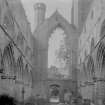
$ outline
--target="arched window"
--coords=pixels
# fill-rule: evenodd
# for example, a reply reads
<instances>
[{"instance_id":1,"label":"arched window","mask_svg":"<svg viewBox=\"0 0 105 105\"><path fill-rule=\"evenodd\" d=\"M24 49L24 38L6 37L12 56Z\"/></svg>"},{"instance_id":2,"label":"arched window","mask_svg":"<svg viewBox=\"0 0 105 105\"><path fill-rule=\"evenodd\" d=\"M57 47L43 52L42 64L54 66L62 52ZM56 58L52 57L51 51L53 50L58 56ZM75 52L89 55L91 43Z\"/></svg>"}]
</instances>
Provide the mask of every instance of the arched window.
<instances>
[{"instance_id":1,"label":"arched window","mask_svg":"<svg viewBox=\"0 0 105 105\"><path fill-rule=\"evenodd\" d=\"M3 73L4 69L3 70L3 66L2 57L3 59L2 54L2 50L0 48L0 73Z\"/></svg>"},{"instance_id":2,"label":"arched window","mask_svg":"<svg viewBox=\"0 0 105 105\"><path fill-rule=\"evenodd\" d=\"M97 56L97 63L98 67L100 67L104 66L104 58L105 50L105 46L103 42L100 42L99 47L98 45Z\"/></svg>"},{"instance_id":3,"label":"arched window","mask_svg":"<svg viewBox=\"0 0 105 105\"><path fill-rule=\"evenodd\" d=\"M91 19L93 19L94 15L94 11L92 9L91 14Z\"/></svg>"},{"instance_id":4,"label":"arched window","mask_svg":"<svg viewBox=\"0 0 105 105\"><path fill-rule=\"evenodd\" d=\"M85 58L86 60L88 53L87 55L87 50L85 50Z\"/></svg>"},{"instance_id":5,"label":"arched window","mask_svg":"<svg viewBox=\"0 0 105 105\"><path fill-rule=\"evenodd\" d=\"M22 32L19 31L18 33L17 40L17 44L23 51L24 49L25 43L25 39L22 33Z\"/></svg>"},{"instance_id":6,"label":"arched window","mask_svg":"<svg viewBox=\"0 0 105 105\"><path fill-rule=\"evenodd\" d=\"M22 56L19 56L17 60L17 67L19 80L21 78L22 80L24 67L23 60Z\"/></svg>"},{"instance_id":7,"label":"arched window","mask_svg":"<svg viewBox=\"0 0 105 105\"><path fill-rule=\"evenodd\" d=\"M88 72L91 77L94 77L95 73L94 66L94 62L92 56L89 55L88 58L87 64L87 68Z\"/></svg>"},{"instance_id":8,"label":"arched window","mask_svg":"<svg viewBox=\"0 0 105 105\"><path fill-rule=\"evenodd\" d=\"M12 33L10 34L14 34L11 32L14 32L14 21L11 11L8 9L5 14L3 22L4 28L8 29L6 30Z\"/></svg>"},{"instance_id":9,"label":"arched window","mask_svg":"<svg viewBox=\"0 0 105 105\"><path fill-rule=\"evenodd\" d=\"M105 19L102 24L100 34L100 38L102 38L105 34Z\"/></svg>"},{"instance_id":10,"label":"arched window","mask_svg":"<svg viewBox=\"0 0 105 105\"><path fill-rule=\"evenodd\" d=\"M83 61L83 70L86 76L87 76L87 72L85 63Z\"/></svg>"},{"instance_id":11,"label":"arched window","mask_svg":"<svg viewBox=\"0 0 105 105\"><path fill-rule=\"evenodd\" d=\"M13 73L15 70L14 71L15 67L14 69L15 64L15 60L14 56L13 47L12 43L10 43L4 48L3 57L3 62L2 60L4 68L7 74L11 73L9 72Z\"/></svg>"},{"instance_id":12,"label":"arched window","mask_svg":"<svg viewBox=\"0 0 105 105\"><path fill-rule=\"evenodd\" d=\"M83 63L81 62L81 58L80 56L80 60L79 64Z\"/></svg>"},{"instance_id":13,"label":"arched window","mask_svg":"<svg viewBox=\"0 0 105 105\"><path fill-rule=\"evenodd\" d=\"M94 38L92 38L91 41L90 53L92 53L95 47L94 40Z\"/></svg>"},{"instance_id":14,"label":"arched window","mask_svg":"<svg viewBox=\"0 0 105 105\"><path fill-rule=\"evenodd\" d=\"M25 65L24 74L24 79L25 83L28 83L29 81L29 69L28 71L29 67L28 69L28 64Z\"/></svg>"},{"instance_id":15,"label":"arched window","mask_svg":"<svg viewBox=\"0 0 105 105\"><path fill-rule=\"evenodd\" d=\"M72 61L72 55L71 57L70 54L69 50L70 51L67 46L66 40L67 40L66 34L62 27L58 26L52 31L51 36L49 39L48 45L49 43L48 50L48 74L49 78L68 78L69 76L69 71L70 73L69 66L71 62L70 59L70 56L71 58Z\"/></svg>"}]
</instances>

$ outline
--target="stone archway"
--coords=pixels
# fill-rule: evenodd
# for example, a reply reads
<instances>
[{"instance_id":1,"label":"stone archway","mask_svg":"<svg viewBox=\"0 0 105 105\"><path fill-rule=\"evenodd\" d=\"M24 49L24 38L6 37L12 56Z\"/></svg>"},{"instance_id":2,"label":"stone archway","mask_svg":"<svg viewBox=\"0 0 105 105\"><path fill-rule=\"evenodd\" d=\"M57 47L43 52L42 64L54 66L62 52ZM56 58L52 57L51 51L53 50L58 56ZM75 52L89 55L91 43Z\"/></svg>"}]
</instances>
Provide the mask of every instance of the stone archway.
<instances>
[{"instance_id":1,"label":"stone archway","mask_svg":"<svg viewBox=\"0 0 105 105\"><path fill-rule=\"evenodd\" d=\"M60 85L56 84L51 84L49 87L49 101L52 102L59 102L60 100Z\"/></svg>"}]
</instances>

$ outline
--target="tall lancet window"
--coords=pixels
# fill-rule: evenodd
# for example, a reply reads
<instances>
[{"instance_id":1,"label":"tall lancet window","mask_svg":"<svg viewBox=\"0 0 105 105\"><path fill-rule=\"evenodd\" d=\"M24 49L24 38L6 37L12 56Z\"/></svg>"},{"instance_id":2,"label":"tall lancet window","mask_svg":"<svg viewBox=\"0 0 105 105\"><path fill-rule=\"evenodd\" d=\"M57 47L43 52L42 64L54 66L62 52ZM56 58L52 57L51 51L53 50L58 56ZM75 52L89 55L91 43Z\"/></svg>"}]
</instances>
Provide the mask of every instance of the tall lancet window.
<instances>
[{"instance_id":1,"label":"tall lancet window","mask_svg":"<svg viewBox=\"0 0 105 105\"><path fill-rule=\"evenodd\" d=\"M67 50L66 41L66 35L63 29L62 28L58 28L58 26L52 33L50 38L49 39L48 55L48 77L51 78L60 78L60 79L64 78L68 78L69 74L68 58Z\"/></svg>"}]
</instances>

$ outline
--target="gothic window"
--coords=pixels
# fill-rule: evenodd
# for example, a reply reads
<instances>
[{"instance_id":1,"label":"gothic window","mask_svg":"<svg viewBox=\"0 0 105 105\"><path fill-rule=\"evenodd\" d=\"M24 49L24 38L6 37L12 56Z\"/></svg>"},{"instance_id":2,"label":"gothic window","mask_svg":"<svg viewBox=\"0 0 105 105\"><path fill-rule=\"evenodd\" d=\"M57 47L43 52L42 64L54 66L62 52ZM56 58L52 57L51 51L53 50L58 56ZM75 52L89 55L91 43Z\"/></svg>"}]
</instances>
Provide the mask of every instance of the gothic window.
<instances>
[{"instance_id":1,"label":"gothic window","mask_svg":"<svg viewBox=\"0 0 105 105\"><path fill-rule=\"evenodd\" d=\"M22 79L24 67L23 60L22 56L19 56L17 60L17 64L18 76L19 77Z\"/></svg>"},{"instance_id":2,"label":"gothic window","mask_svg":"<svg viewBox=\"0 0 105 105\"><path fill-rule=\"evenodd\" d=\"M27 46L25 49L25 55L29 57L30 55L31 49Z\"/></svg>"},{"instance_id":3,"label":"gothic window","mask_svg":"<svg viewBox=\"0 0 105 105\"><path fill-rule=\"evenodd\" d=\"M101 56L100 60L100 64L101 63L103 69L105 66L105 45L103 44L104 45L100 45L102 46L101 49L101 53L100 58Z\"/></svg>"},{"instance_id":4,"label":"gothic window","mask_svg":"<svg viewBox=\"0 0 105 105\"><path fill-rule=\"evenodd\" d=\"M27 63L25 66L25 70L27 77L28 79L29 77L29 68Z\"/></svg>"},{"instance_id":5,"label":"gothic window","mask_svg":"<svg viewBox=\"0 0 105 105\"><path fill-rule=\"evenodd\" d=\"M103 63L104 58L103 60L105 51L105 46L103 42L100 42L99 47L98 45L97 56L97 63L98 67L104 66L104 61Z\"/></svg>"},{"instance_id":6,"label":"gothic window","mask_svg":"<svg viewBox=\"0 0 105 105\"><path fill-rule=\"evenodd\" d=\"M85 50L85 60L87 57L87 50Z\"/></svg>"},{"instance_id":7,"label":"gothic window","mask_svg":"<svg viewBox=\"0 0 105 105\"><path fill-rule=\"evenodd\" d=\"M85 63L83 61L83 70L86 76L87 76L87 72Z\"/></svg>"},{"instance_id":8,"label":"gothic window","mask_svg":"<svg viewBox=\"0 0 105 105\"><path fill-rule=\"evenodd\" d=\"M93 77L95 73L94 66L94 62L92 57L90 56L88 56L87 67L88 72L91 77Z\"/></svg>"},{"instance_id":9,"label":"gothic window","mask_svg":"<svg viewBox=\"0 0 105 105\"><path fill-rule=\"evenodd\" d=\"M93 9L91 12L91 19L93 19L94 13Z\"/></svg>"},{"instance_id":10,"label":"gothic window","mask_svg":"<svg viewBox=\"0 0 105 105\"><path fill-rule=\"evenodd\" d=\"M68 67L70 62L69 61L69 56L68 49L66 45L66 35L64 31L61 27L57 27L51 34L51 37L49 39L48 56L48 69L49 67L48 71L51 75L52 72L52 74L57 76L58 74L58 77L62 77L67 78L69 75L69 69Z\"/></svg>"},{"instance_id":11,"label":"gothic window","mask_svg":"<svg viewBox=\"0 0 105 105\"><path fill-rule=\"evenodd\" d=\"M17 40L17 44L19 48L23 51L25 51L25 39L22 33L22 32L19 31L18 33Z\"/></svg>"},{"instance_id":12,"label":"gothic window","mask_svg":"<svg viewBox=\"0 0 105 105\"><path fill-rule=\"evenodd\" d=\"M86 33L86 23L84 26L83 32Z\"/></svg>"},{"instance_id":13,"label":"gothic window","mask_svg":"<svg viewBox=\"0 0 105 105\"><path fill-rule=\"evenodd\" d=\"M2 50L0 48L0 73L3 73L4 69L3 71L3 67L2 56Z\"/></svg>"},{"instance_id":14,"label":"gothic window","mask_svg":"<svg viewBox=\"0 0 105 105\"><path fill-rule=\"evenodd\" d=\"M14 54L13 52L12 45L10 42L4 49L3 56L3 64L5 71L5 73L9 74L11 71L12 70L14 70L14 68L13 68L15 64L14 65L15 61L13 53Z\"/></svg>"},{"instance_id":15,"label":"gothic window","mask_svg":"<svg viewBox=\"0 0 105 105\"><path fill-rule=\"evenodd\" d=\"M23 37L22 32L19 31L18 33L17 40L17 44L23 45L24 43L24 35Z\"/></svg>"},{"instance_id":16,"label":"gothic window","mask_svg":"<svg viewBox=\"0 0 105 105\"><path fill-rule=\"evenodd\" d=\"M90 52L92 53L95 47L94 40L94 38L91 39L91 43Z\"/></svg>"},{"instance_id":17,"label":"gothic window","mask_svg":"<svg viewBox=\"0 0 105 105\"><path fill-rule=\"evenodd\" d=\"M4 20L3 24L5 28L9 31L13 32L14 28L14 20L10 10L8 10L5 14L4 18L3 22Z\"/></svg>"},{"instance_id":18,"label":"gothic window","mask_svg":"<svg viewBox=\"0 0 105 105\"><path fill-rule=\"evenodd\" d=\"M82 63L81 60L81 56L80 59L80 65Z\"/></svg>"},{"instance_id":19,"label":"gothic window","mask_svg":"<svg viewBox=\"0 0 105 105\"><path fill-rule=\"evenodd\" d=\"M25 65L24 74L24 78L26 83L28 83L29 75L28 64Z\"/></svg>"},{"instance_id":20,"label":"gothic window","mask_svg":"<svg viewBox=\"0 0 105 105\"><path fill-rule=\"evenodd\" d=\"M105 35L105 19L102 24L100 35L100 39L101 38Z\"/></svg>"}]
</instances>

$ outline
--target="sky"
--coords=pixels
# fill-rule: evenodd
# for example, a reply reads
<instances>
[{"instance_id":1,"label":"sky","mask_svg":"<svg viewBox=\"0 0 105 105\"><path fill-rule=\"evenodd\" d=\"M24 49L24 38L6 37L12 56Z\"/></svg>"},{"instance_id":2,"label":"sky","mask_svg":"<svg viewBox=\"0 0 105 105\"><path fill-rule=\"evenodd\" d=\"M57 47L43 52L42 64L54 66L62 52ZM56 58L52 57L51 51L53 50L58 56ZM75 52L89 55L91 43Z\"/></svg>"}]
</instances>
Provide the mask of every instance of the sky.
<instances>
[{"instance_id":1,"label":"sky","mask_svg":"<svg viewBox=\"0 0 105 105\"><path fill-rule=\"evenodd\" d=\"M21 0L24 8L26 12L26 14L30 23L32 32L34 31L34 10L33 5L38 2L41 2L45 3L47 8L46 13L46 17L47 17L51 16L53 12L57 9L58 9L61 14L70 22L71 18L70 20L71 16L71 15L70 11L71 13L71 8L72 0Z\"/></svg>"}]
</instances>

